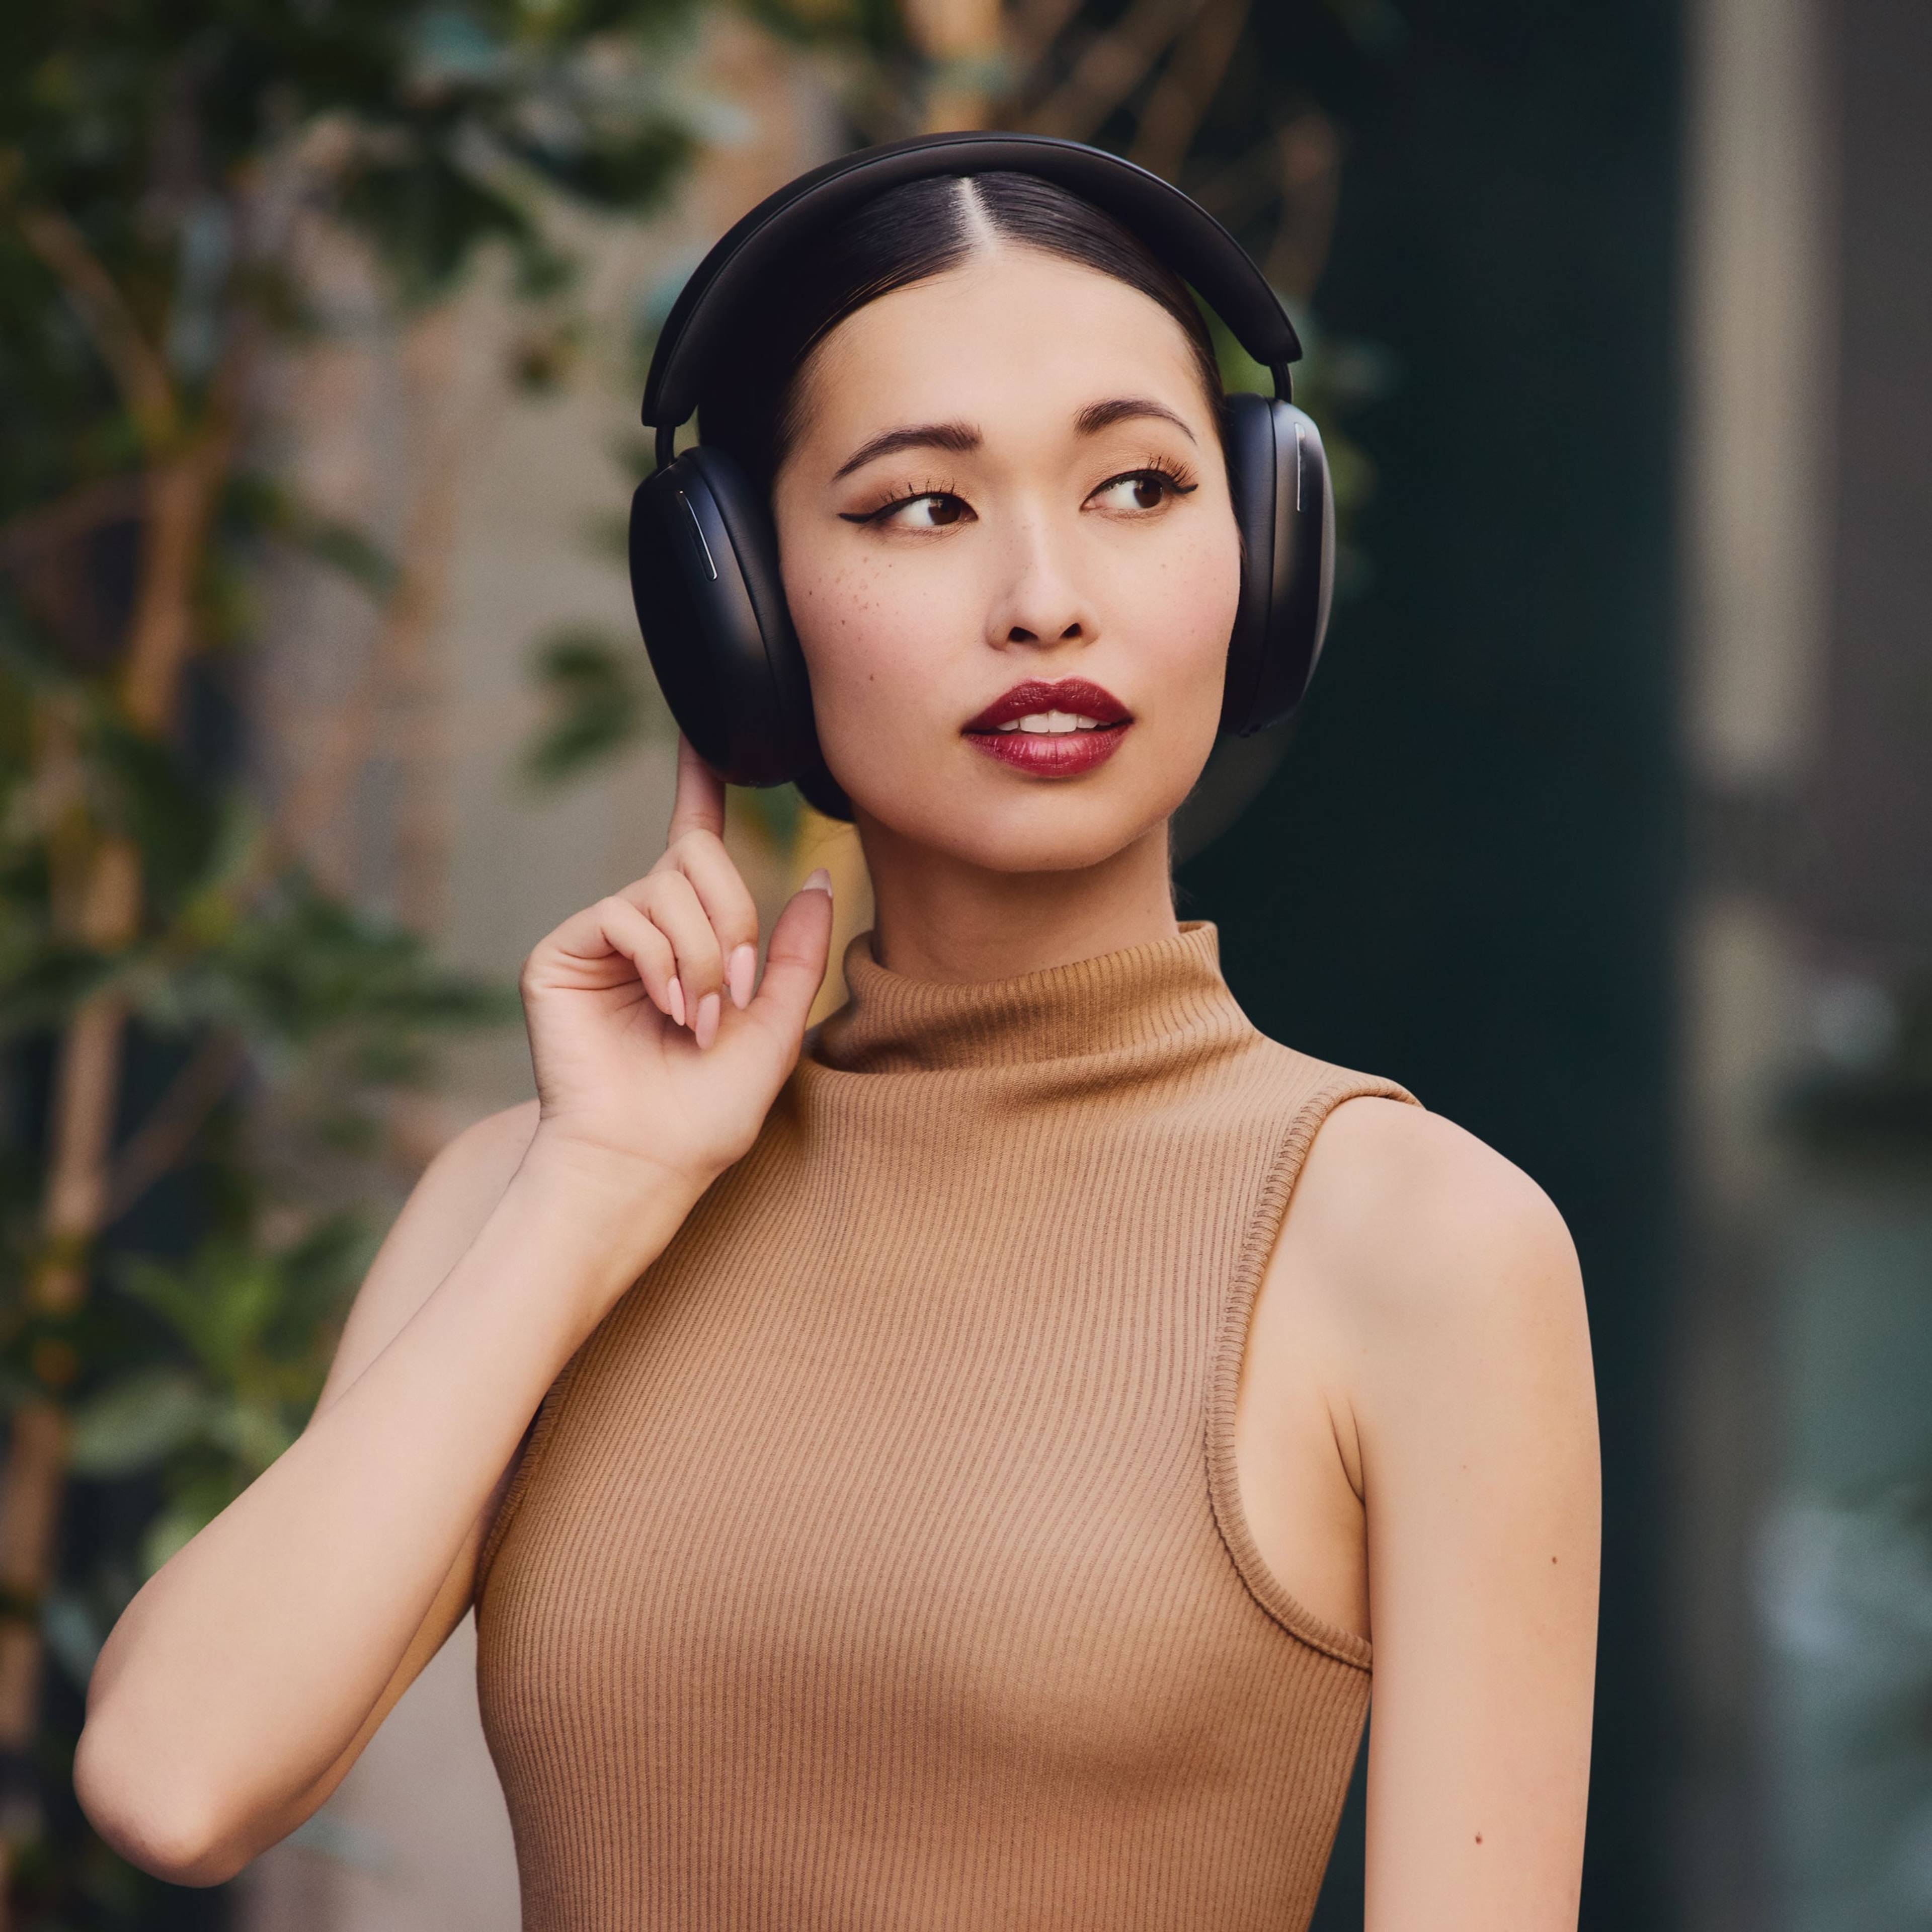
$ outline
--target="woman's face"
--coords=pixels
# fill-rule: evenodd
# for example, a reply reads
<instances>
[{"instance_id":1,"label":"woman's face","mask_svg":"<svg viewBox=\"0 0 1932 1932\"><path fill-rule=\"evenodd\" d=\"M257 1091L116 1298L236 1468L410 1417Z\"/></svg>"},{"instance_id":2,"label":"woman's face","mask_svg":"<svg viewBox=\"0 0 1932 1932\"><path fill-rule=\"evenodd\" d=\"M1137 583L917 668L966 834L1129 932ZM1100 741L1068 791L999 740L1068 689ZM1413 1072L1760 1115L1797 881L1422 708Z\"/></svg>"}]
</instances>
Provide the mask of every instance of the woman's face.
<instances>
[{"instance_id":1,"label":"woman's face","mask_svg":"<svg viewBox=\"0 0 1932 1932\"><path fill-rule=\"evenodd\" d=\"M886 296L856 312L821 344L805 372L802 430L777 476L775 501L784 585L812 679L818 732L828 766L860 812L904 838L998 872L1062 870L1100 863L1164 820L1193 786L1214 742L1239 580L1239 547L1215 421L1181 328L1154 302L1106 275L1034 250L1004 246L933 280Z\"/></svg>"}]
</instances>

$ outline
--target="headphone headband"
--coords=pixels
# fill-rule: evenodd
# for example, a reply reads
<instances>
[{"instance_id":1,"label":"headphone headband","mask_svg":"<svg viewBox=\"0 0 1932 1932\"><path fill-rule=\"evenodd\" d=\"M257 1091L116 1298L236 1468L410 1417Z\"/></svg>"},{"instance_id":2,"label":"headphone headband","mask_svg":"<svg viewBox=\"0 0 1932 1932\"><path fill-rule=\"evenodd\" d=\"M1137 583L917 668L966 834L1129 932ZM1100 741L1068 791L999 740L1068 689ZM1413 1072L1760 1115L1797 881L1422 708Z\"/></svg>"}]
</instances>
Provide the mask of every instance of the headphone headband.
<instances>
[{"instance_id":1,"label":"headphone headband","mask_svg":"<svg viewBox=\"0 0 1932 1932\"><path fill-rule=\"evenodd\" d=\"M662 431L680 425L694 412L710 350L722 337L718 324L764 284L766 278L814 231L821 232L857 206L903 182L936 176L1012 172L1051 181L1114 217L1198 291L1256 362L1277 372L1301 356L1300 344L1279 299L1256 266L1224 226L1186 194L1136 164L1080 143L1044 136L965 131L922 136L849 154L810 172L767 198L736 224L707 255L682 290L660 334L644 390L642 422Z\"/></svg>"}]
</instances>

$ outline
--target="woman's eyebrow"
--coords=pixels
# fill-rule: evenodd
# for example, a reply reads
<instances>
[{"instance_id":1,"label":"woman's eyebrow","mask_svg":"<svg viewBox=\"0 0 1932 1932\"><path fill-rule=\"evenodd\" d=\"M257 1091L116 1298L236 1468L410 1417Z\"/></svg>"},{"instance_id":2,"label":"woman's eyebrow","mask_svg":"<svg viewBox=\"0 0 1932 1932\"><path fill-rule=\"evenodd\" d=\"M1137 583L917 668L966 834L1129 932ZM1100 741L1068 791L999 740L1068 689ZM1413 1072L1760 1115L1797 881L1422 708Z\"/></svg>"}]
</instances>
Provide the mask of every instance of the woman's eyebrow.
<instances>
[{"instance_id":1,"label":"woman's eyebrow","mask_svg":"<svg viewBox=\"0 0 1932 1932\"><path fill-rule=\"evenodd\" d=\"M1185 422L1172 410L1152 400L1130 397L1111 399L1089 405L1080 411L1075 418L1076 430L1082 435L1094 435L1124 420L1150 418L1167 422L1179 429L1192 442L1197 440Z\"/></svg>"},{"instance_id":2,"label":"woman's eyebrow","mask_svg":"<svg viewBox=\"0 0 1932 1932\"><path fill-rule=\"evenodd\" d=\"M901 427L886 431L866 442L835 473L832 481L840 480L875 459L908 449L927 448L964 453L977 449L982 442L980 430L970 425L956 422Z\"/></svg>"}]
</instances>

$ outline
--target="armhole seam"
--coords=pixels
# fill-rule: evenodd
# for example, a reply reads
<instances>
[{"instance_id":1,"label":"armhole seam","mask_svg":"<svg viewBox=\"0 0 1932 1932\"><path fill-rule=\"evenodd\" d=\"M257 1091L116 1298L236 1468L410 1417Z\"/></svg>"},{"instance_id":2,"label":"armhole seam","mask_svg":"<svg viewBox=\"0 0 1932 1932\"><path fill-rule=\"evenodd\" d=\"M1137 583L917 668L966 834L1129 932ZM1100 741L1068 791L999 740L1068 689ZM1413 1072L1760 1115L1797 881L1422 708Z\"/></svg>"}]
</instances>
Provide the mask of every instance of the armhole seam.
<instances>
[{"instance_id":1,"label":"armhole seam","mask_svg":"<svg viewBox=\"0 0 1932 1932\"><path fill-rule=\"evenodd\" d=\"M1336 1108L1353 1098L1379 1097L1418 1106L1413 1096L1390 1081L1344 1074L1334 1078L1298 1106L1282 1136L1247 1230L1234 1274L1225 1294L1210 1370L1205 1424L1205 1457L1210 1509L1228 1555L1242 1582L1258 1606L1293 1638L1333 1659L1367 1673L1372 1669L1370 1641L1330 1623L1306 1608L1269 1569L1256 1544L1240 1499L1236 1456L1235 1418L1240 1377L1253 1308L1297 1181L1316 1134Z\"/></svg>"}]
</instances>

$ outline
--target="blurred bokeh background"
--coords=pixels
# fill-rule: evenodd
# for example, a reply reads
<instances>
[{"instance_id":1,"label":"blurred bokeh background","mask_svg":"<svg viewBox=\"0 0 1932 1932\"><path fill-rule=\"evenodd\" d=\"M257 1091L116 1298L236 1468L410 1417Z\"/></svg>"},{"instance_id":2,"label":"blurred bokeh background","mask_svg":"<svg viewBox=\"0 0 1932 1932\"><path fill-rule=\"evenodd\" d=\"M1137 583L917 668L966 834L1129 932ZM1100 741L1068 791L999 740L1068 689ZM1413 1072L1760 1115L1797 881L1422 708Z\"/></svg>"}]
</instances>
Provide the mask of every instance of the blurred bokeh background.
<instances>
[{"instance_id":1,"label":"blurred bokeh background","mask_svg":"<svg viewBox=\"0 0 1932 1932\"><path fill-rule=\"evenodd\" d=\"M86 1671L118 1607L299 1428L368 1247L434 1148L529 1082L508 988L523 952L559 917L650 864L670 801L673 746L634 634L617 546L643 445L634 402L655 326L709 241L774 186L845 148L927 128L1005 124L1096 140L1180 180L1251 245L1315 344L1303 389L1337 452L1347 542L1331 656L1298 724L1219 756L1182 827L1184 910L1220 922L1230 980L1262 1028L1312 1052L1394 1076L1528 1168L1567 1214L1585 1259L1598 1355L1608 1499L1598 1727L1583 1922L1593 1932L1906 1932L1932 1927L1932 9L1914 0L13 0L0 14L0 1834L10 1928L509 1932L514 1870L460 1632L319 1817L229 1888L193 1894L141 1879L90 1838L66 1782ZM732 842L768 902L823 861L862 923L863 875L840 833L778 794L734 796ZM1360 1925L1359 1808L1351 1808L1318 1924Z\"/></svg>"}]
</instances>

